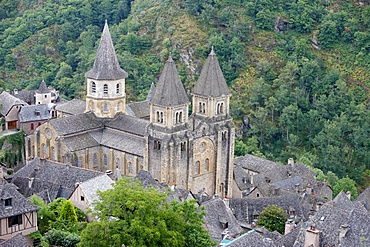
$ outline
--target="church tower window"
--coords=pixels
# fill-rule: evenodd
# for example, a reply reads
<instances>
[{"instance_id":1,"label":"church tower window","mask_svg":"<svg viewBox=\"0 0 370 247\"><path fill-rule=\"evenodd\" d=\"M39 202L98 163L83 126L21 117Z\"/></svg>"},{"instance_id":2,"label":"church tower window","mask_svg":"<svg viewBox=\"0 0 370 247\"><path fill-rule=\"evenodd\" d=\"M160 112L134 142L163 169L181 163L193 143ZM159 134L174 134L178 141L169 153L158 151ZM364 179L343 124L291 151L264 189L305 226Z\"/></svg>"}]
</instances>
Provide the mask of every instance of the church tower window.
<instances>
[{"instance_id":1,"label":"church tower window","mask_svg":"<svg viewBox=\"0 0 370 247\"><path fill-rule=\"evenodd\" d=\"M204 163L204 171L210 171L209 166L209 159L207 158Z\"/></svg>"},{"instance_id":2,"label":"church tower window","mask_svg":"<svg viewBox=\"0 0 370 247\"><path fill-rule=\"evenodd\" d=\"M108 104L106 103L104 103L103 107L103 111L106 112L108 112Z\"/></svg>"},{"instance_id":3,"label":"church tower window","mask_svg":"<svg viewBox=\"0 0 370 247\"><path fill-rule=\"evenodd\" d=\"M55 148L53 147L51 148L52 160L55 161Z\"/></svg>"},{"instance_id":4,"label":"church tower window","mask_svg":"<svg viewBox=\"0 0 370 247\"><path fill-rule=\"evenodd\" d=\"M91 83L91 93L96 93L96 84L93 80Z\"/></svg>"},{"instance_id":5,"label":"church tower window","mask_svg":"<svg viewBox=\"0 0 370 247\"><path fill-rule=\"evenodd\" d=\"M156 150L160 150L161 148L161 142L157 140L155 140L154 143L154 149Z\"/></svg>"},{"instance_id":6,"label":"church tower window","mask_svg":"<svg viewBox=\"0 0 370 247\"><path fill-rule=\"evenodd\" d=\"M162 111L157 111L156 114L158 124L159 123L163 123L164 121L164 115Z\"/></svg>"},{"instance_id":7,"label":"church tower window","mask_svg":"<svg viewBox=\"0 0 370 247\"><path fill-rule=\"evenodd\" d=\"M116 86L116 94L119 94L120 92L120 86L119 82Z\"/></svg>"},{"instance_id":8,"label":"church tower window","mask_svg":"<svg viewBox=\"0 0 370 247\"><path fill-rule=\"evenodd\" d=\"M109 85L105 84L104 83L103 90L104 95L107 95L108 93L108 86Z\"/></svg>"},{"instance_id":9,"label":"church tower window","mask_svg":"<svg viewBox=\"0 0 370 247\"><path fill-rule=\"evenodd\" d=\"M117 158L116 161L116 169L117 167L120 171L121 167L121 163L119 158Z\"/></svg>"},{"instance_id":10,"label":"church tower window","mask_svg":"<svg viewBox=\"0 0 370 247\"><path fill-rule=\"evenodd\" d=\"M98 166L97 161L97 155L98 154L94 153L93 158L93 167L97 167Z\"/></svg>"}]
</instances>

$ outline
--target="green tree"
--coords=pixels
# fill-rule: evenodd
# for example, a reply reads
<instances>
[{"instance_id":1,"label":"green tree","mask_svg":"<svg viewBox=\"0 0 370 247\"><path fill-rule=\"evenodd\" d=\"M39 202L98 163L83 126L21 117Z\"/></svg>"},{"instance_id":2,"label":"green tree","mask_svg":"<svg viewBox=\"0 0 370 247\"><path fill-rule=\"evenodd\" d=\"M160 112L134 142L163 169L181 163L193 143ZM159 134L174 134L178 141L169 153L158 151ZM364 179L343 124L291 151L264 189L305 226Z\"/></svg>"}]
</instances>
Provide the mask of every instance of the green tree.
<instances>
[{"instance_id":1,"label":"green tree","mask_svg":"<svg viewBox=\"0 0 370 247\"><path fill-rule=\"evenodd\" d=\"M349 178L350 177L344 177L346 178L339 179L337 183L334 185L333 190L333 197L337 196L341 191L345 192L350 191L351 193L351 200L355 199L358 195L358 194L355 181Z\"/></svg>"},{"instance_id":2,"label":"green tree","mask_svg":"<svg viewBox=\"0 0 370 247\"><path fill-rule=\"evenodd\" d=\"M235 140L235 149L234 154L236 157L240 156L244 156L247 152L247 145L241 140Z\"/></svg>"},{"instance_id":3,"label":"green tree","mask_svg":"<svg viewBox=\"0 0 370 247\"><path fill-rule=\"evenodd\" d=\"M158 191L154 188L143 189L141 183L128 178L122 178L114 185L114 189L100 193L100 200L95 207L97 216L99 221L88 224L87 228L82 232L80 246L120 246L124 244L127 246L186 246L187 242L192 243L188 246L214 246L207 232L202 228L204 211L198 212L194 201L180 203L176 202L168 203L166 201L168 191Z\"/></svg>"},{"instance_id":4,"label":"green tree","mask_svg":"<svg viewBox=\"0 0 370 247\"><path fill-rule=\"evenodd\" d=\"M70 200L66 200L63 204L62 209L61 207L60 215L59 219L62 220L72 223L77 223L77 215L74 207Z\"/></svg>"},{"instance_id":5,"label":"green tree","mask_svg":"<svg viewBox=\"0 0 370 247\"><path fill-rule=\"evenodd\" d=\"M271 232L276 230L282 234L284 233L285 221L286 223L287 218L285 210L275 205L268 205L270 206L265 207L262 212L261 212L257 222L258 227L259 226L264 226L267 230L271 231Z\"/></svg>"}]
</instances>

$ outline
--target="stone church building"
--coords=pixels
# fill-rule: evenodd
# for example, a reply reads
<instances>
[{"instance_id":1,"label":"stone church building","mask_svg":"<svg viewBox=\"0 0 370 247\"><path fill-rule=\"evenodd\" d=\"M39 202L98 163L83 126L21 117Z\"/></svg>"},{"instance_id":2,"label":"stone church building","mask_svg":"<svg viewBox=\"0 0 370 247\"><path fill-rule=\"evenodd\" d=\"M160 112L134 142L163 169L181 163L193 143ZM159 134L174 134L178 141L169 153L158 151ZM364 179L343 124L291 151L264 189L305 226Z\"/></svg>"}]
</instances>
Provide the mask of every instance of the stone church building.
<instances>
[{"instance_id":1,"label":"stone church building","mask_svg":"<svg viewBox=\"0 0 370 247\"><path fill-rule=\"evenodd\" d=\"M128 75L119 65L108 27L106 22L92 69L85 74L87 80L86 111L81 114L51 120L38 127L32 135L26 137L26 157L32 158L37 156L85 168L104 171L111 170L120 175L135 176L141 169L149 171L158 181L176 185L180 188L191 190L195 193L203 191L209 195L232 196L232 189L235 130L229 112L230 93L213 49L209 55L191 95L191 103L179 77L174 61L169 57L161 73L154 92L150 92L146 101L136 103L146 110L148 114L132 114L132 110L126 105L125 80ZM192 102L192 114L188 114Z\"/></svg>"}]
</instances>

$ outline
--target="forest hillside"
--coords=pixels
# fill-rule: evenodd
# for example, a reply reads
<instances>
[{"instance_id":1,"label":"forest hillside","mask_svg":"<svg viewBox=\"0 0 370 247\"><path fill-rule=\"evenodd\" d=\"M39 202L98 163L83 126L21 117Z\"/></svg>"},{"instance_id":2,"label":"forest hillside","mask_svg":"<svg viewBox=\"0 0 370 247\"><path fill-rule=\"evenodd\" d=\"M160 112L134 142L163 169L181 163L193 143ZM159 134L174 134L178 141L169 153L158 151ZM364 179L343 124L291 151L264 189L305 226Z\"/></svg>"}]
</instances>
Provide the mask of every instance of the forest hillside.
<instances>
[{"instance_id":1,"label":"forest hillside","mask_svg":"<svg viewBox=\"0 0 370 247\"><path fill-rule=\"evenodd\" d=\"M53 0L0 0L0 87L4 90L37 88L42 79L60 91L65 98L84 98L85 74L92 66L104 21L108 21L113 40L122 68L128 72L127 89L128 101L144 100L152 82L156 82L164 62L171 52L185 87L190 93L202 66L213 45L232 94L231 113L237 129L236 154L250 153L284 163L291 157L323 171L319 173L323 180L330 171L336 173L336 179L348 176L355 181L360 188L370 184L370 1L298 0L293 1L263 0Z\"/></svg>"}]
</instances>

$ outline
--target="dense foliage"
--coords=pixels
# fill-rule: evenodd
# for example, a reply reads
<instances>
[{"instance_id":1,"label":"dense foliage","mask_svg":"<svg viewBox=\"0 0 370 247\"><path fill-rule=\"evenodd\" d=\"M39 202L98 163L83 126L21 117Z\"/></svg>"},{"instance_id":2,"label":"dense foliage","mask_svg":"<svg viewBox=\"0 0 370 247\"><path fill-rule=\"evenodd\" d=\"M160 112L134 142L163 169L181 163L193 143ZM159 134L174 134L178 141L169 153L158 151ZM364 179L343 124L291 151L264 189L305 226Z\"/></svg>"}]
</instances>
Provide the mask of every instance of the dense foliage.
<instances>
[{"instance_id":1,"label":"dense foliage","mask_svg":"<svg viewBox=\"0 0 370 247\"><path fill-rule=\"evenodd\" d=\"M88 224L87 228L82 232L80 246L120 246L124 244L131 247L138 246L211 246L214 245L208 233L203 227L204 210L197 212L196 201L187 201L180 203L176 201L169 203L166 202L168 191L159 191L154 188L144 189L140 183L127 178L120 178L114 185L114 189L100 193L100 201L96 204L95 208L97 212L96 217L100 220Z\"/></svg>"},{"instance_id":2,"label":"dense foliage","mask_svg":"<svg viewBox=\"0 0 370 247\"><path fill-rule=\"evenodd\" d=\"M108 19L112 36L121 65L129 74L127 82L128 100L144 99L151 83L155 82L164 61L171 51L178 67L180 75L187 89L191 90L210 48L214 46L226 79L232 91L231 112L237 127L245 117L249 124L238 136L238 154L252 153L284 163L290 156L298 160L305 160L325 173L332 171L340 178L347 176L363 187L370 185L370 113L369 109L370 65L370 7L369 2L321 0L279 1L271 0L227 0L182 1L172 0L153 1L149 0L41 0L37 1L19 0L16 5L10 0L0 0L0 86L10 90L14 88L35 89L43 78L68 98L84 98L84 73L91 68L104 21Z\"/></svg>"},{"instance_id":3,"label":"dense foliage","mask_svg":"<svg viewBox=\"0 0 370 247\"><path fill-rule=\"evenodd\" d=\"M287 217L286 212L285 210L275 205L270 205L266 207L265 207L258 217L257 225L259 226L263 226L268 230L272 232L274 231L278 231L279 233L284 234L285 226L285 222L287 221Z\"/></svg>"}]
</instances>

